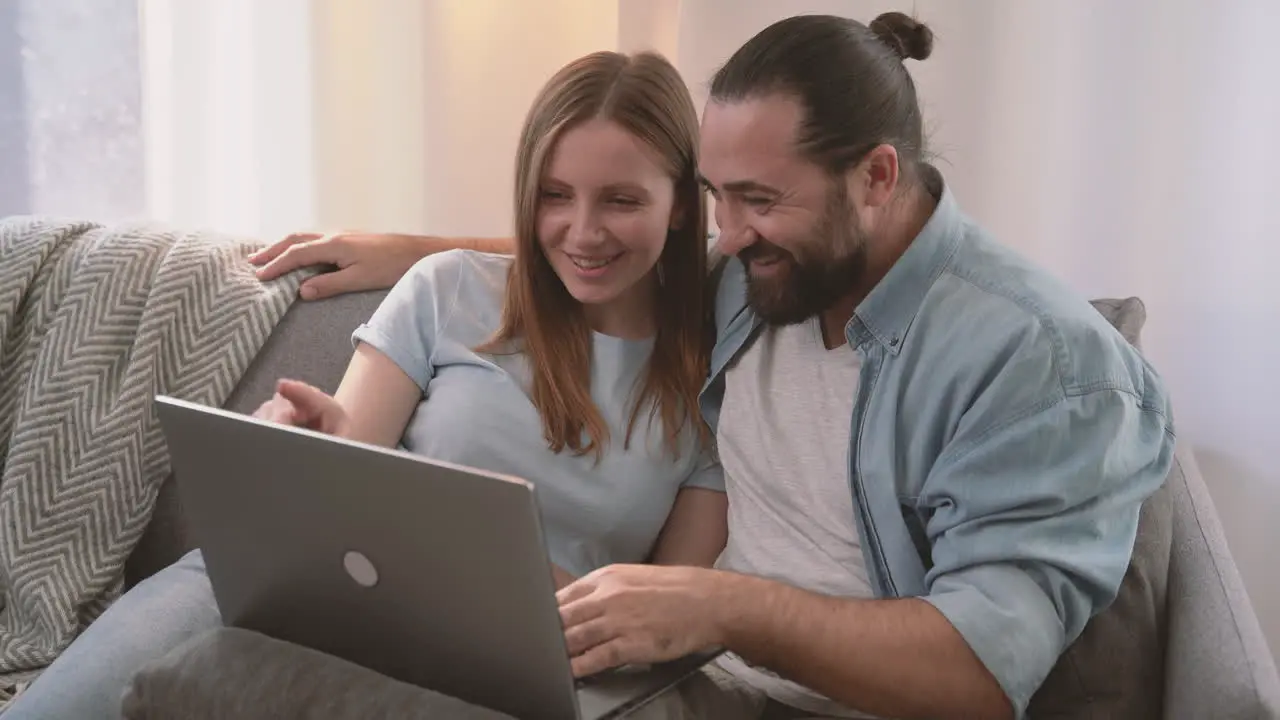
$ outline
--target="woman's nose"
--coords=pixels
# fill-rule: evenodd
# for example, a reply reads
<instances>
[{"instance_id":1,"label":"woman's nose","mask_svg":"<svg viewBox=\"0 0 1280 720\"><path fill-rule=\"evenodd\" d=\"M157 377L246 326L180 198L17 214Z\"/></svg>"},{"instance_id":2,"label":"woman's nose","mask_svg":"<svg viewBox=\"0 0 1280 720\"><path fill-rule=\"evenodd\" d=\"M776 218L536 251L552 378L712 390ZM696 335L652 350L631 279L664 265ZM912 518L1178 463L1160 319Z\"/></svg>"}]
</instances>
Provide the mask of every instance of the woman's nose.
<instances>
[{"instance_id":1,"label":"woman's nose","mask_svg":"<svg viewBox=\"0 0 1280 720\"><path fill-rule=\"evenodd\" d=\"M592 208L583 204L574 210L568 234L569 239L576 244L588 244L597 243L603 238L603 228L599 218Z\"/></svg>"}]
</instances>

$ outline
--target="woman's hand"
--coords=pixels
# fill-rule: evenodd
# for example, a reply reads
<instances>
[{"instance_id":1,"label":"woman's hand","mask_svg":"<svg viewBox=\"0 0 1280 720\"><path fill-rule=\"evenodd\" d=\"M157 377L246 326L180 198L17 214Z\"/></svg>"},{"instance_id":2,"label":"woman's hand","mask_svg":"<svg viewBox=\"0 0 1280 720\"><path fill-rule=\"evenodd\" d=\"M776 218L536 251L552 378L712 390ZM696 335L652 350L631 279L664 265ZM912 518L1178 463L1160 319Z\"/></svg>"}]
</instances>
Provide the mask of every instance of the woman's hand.
<instances>
[{"instance_id":1,"label":"woman's hand","mask_svg":"<svg viewBox=\"0 0 1280 720\"><path fill-rule=\"evenodd\" d=\"M256 410L253 417L276 423L309 429L335 436L344 436L349 422L346 411L333 397L310 385L297 381L284 379L278 382L276 394Z\"/></svg>"}]
</instances>

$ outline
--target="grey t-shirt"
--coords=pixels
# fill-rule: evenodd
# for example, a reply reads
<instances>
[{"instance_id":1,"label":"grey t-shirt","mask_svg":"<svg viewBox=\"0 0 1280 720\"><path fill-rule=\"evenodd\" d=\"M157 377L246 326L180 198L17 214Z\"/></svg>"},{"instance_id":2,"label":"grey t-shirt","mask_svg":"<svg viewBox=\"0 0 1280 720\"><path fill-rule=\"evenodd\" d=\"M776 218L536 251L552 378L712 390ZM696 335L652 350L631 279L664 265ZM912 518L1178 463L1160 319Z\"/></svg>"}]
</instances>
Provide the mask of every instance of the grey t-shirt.
<instances>
[{"instance_id":1,"label":"grey t-shirt","mask_svg":"<svg viewBox=\"0 0 1280 720\"><path fill-rule=\"evenodd\" d=\"M817 318L795 325L765 328L726 373L726 389L716 438L728 480L729 542L716 565L722 569L762 576L821 593L842 597L867 598L873 594L867 579L848 481L850 426L861 357L847 346L826 350ZM867 717L729 653L718 661L726 671L778 701L822 716Z\"/></svg>"},{"instance_id":2,"label":"grey t-shirt","mask_svg":"<svg viewBox=\"0 0 1280 720\"><path fill-rule=\"evenodd\" d=\"M383 352L422 387L424 395L401 440L405 449L424 456L524 478L536 485L551 561L579 576L607 564L643 562L648 556L681 488L696 487L724 491L721 467L698 445L693 427L687 427L680 456L672 458L659 418L648 424L646 411L637 420L629 448L623 448L635 390L652 350L652 340L634 341L593 333L591 393L609 428L611 439L598 465L593 455L576 456L571 452L551 453L543 436L541 421L530 398L530 367L523 353L487 354L474 351L499 329L510 256L455 250L425 257L399 281L369 321L354 332L352 342L364 342Z\"/></svg>"}]
</instances>

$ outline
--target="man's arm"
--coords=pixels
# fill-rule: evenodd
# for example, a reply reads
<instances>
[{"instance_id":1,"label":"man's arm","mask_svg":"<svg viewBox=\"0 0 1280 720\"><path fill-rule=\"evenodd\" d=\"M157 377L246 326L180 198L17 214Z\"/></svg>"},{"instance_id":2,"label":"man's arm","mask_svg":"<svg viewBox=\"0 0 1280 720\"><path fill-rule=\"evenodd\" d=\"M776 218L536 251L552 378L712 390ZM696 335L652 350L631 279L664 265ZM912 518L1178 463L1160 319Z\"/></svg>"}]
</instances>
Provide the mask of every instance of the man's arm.
<instances>
[{"instance_id":1,"label":"man's arm","mask_svg":"<svg viewBox=\"0 0 1280 720\"><path fill-rule=\"evenodd\" d=\"M502 254L514 253L514 240L510 238L457 238L385 233L339 233L327 235L318 233L295 233L251 256L249 262L260 266L256 274L261 281L269 281L298 269L317 266L333 266L335 270L313 276L302 283L299 291L302 299L315 300L345 293L384 289L392 286L419 260L429 255L453 249L465 249Z\"/></svg>"},{"instance_id":2,"label":"man's arm","mask_svg":"<svg viewBox=\"0 0 1280 720\"><path fill-rule=\"evenodd\" d=\"M1162 483L1172 460L1173 444L1162 396L1142 400L1120 390L1105 389L1064 398L994 426L978 426L958 434L936 463L918 500L928 513L926 531L932 550L924 597L870 601L838 600L751 578L735 579L742 606L728 605L723 631L727 646L754 661L863 710L892 717L1021 717L1033 693L1091 617L1113 601L1130 560L1141 503Z\"/></svg>"},{"instance_id":3,"label":"man's arm","mask_svg":"<svg viewBox=\"0 0 1280 720\"><path fill-rule=\"evenodd\" d=\"M586 676L620 665L669 660L712 647L725 647L747 660L824 694L852 708L893 718L1009 718L1013 713L1003 691L959 634L933 606L919 599L855 600L827 597L754 576L692 567L606 566L558 593L575 674Z\"/></svg>"},{"instance_id":4,"label":"man's arm","mask_svg":"<svg viewBox=\"0 0 1280 720\"><path fill-rule=\"evenodd\" d=\"M302 298L308 300L322 299L340 294L389 288L421 258L440 252L457 249L499 254L515 254L515 239L508 237L449 237L396 233L341 232L329 234L299 231L249 256L250 262L259 266L257 277L265 282L302 268L331 265L335 269L304 280L299 289ZM714 248L713 239L709 237L709 248Z\"/></svg>"},{"instance_id":5,"label":"man's arm","mask_svg":"<svg viewBox=\"0 0 1280 720\"><path fill-rule=\"evenodd\" d=\"M513 238L482 238L460 237L456 238L438 237L424 237L417 238L425 255L445 249L468 249L480 252L499 254L515 254L515 242Z\"/></svg>"},{"instance_id":6,"label":"man's arm","mask_svg":"<svg viewBox=\"0 0 1280 720\"><path fill-rule=\"evenodd\" d=\"M932 554L923 597L871 600L836 599L744 575L689 568L605 568L561 592L561 611L576 672L586 673L616 664L670 659L683 652L718 645L854 708L889 717L1022 717L1033 694L1091 617L1114 600L1130 560L1141 504L1162 482L1172 462L1173 444L1166 402L1154 377L1147 377L1144 397L1111 388L1064 396L993 423L966 423L935 463L918 500Z\"/></svg>"},{"instance_id":7,"label":"man's arm","mask_svg":"<svg viewBox=\"0 0 1280 720\"><path fill-rule=\"evenodd\" d=\"M744 658L858 710L883 717L908 718L1013 718L1012 709L999 684L948 620L929 603L916 598L881 600L849 600L820 595L768 580L744 575L727 575L720 580L730 586L722 635L724 645Z\"/></svg>"}]
</instances>

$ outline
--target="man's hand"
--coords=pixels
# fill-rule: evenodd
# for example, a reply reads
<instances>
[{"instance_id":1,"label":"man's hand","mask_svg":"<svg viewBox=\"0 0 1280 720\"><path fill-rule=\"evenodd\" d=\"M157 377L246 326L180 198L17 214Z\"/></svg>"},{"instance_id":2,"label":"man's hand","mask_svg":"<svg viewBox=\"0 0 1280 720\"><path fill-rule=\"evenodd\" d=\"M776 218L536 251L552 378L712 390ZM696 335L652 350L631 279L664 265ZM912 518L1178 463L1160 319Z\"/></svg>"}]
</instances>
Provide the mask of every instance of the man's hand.
<instances>
[{"instance_id":1,"label":"man's hand","mask_svg":"<svg viewBox=\"0 0 1280 720\"><path fill-rule=\"evenodd\" d=\"M642 565L615 565L593 572L557 593L574 675L586 676L621 665L669 661L699 650L719 647L857 710L878 716L908 718L1011 718L1013 710L1002 690L958 632L936 608L920 598L861 600L826 596L755 576L700 568Z\"/></svg>"},{"instance_id":2,"label":"man's hand","mask_svg":"<svg viewBox=\"0 0 1280 720\"><path fill-rule=\"evenodd\" d=\"M582 677L622 665L662 662L723 644L720 618L731 607L734 575L701 568L643 565L612 565L587 575L560 591L557 595L575 676Z\"/></svg>"},{"instance_id":3,"label":"man's hand","mask_svg":"<svg viewBox=\"0 0 1280 720\"><path fill-rule=\"evenodd\" d=\"M384 233L341 232L332 234L314 233L295 233L251 256L249 262L261 266L257 273L259 280L268 281L300 268L320 265L336 266L336 270L311 277L301 284L299 292L303 300L316 300L346 293L391 288L418 260L435 253L455 249L468 249L484 252L506 254L514 253L514 241L509 238L478 238L440 237Z\"/></svg>"},{"instance_id":4,"label":"man's hand","mask_svg":"<svg viewBox=\"0 0 1280 720\"><path fill-rule=\"evenodd\" d=\"M438 239L402 234L361 233L345 232L332 234L310 233L295 233L251 256L249 262L261 266L257 273L260 280L268 281L300 268L321 265L337 266L336 271L316 275L303 282L299 291L302 298L308 300L321 299L345 293L390 288L421 258L441 249L447 249L443 244L433 249L432 241Z\"/></svg>"}]
</instances>

